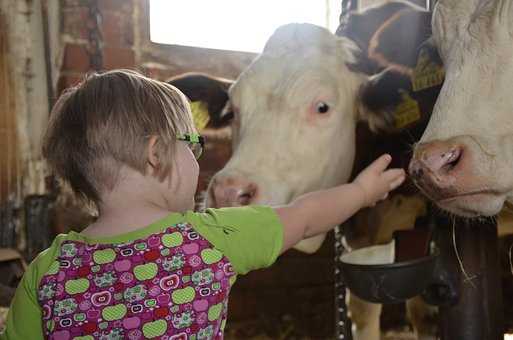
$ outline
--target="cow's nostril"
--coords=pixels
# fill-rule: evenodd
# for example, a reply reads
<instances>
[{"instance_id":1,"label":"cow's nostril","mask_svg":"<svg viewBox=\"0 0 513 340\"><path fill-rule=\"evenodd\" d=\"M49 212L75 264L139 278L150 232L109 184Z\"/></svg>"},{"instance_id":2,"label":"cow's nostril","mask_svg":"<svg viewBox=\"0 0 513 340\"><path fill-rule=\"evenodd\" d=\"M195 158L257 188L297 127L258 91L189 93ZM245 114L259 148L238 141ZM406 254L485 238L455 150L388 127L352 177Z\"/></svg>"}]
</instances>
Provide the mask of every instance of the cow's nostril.
<instances>
[{"instance_id":1,"label":"cow's nostril","mask_svg":"<svg viewBox=\"0 0 513 340\"><path fill-rule=\"evenodd\" d=\"M240 177L230 176L231 177L217 178L213 179L209 192L208 202L217 208L225 207L242 206L252 204L257 194L257 189L258 187L255 183L251 182L244 178Z\"/></svg>"},{"instance_id":2,"label":"cow's nostril","mask_svg":"<svg viewBox=\"0 0 513 340\"><path fill-rule=\"evenodd\" d=\"M252 203L256 194L256 187L257 186L252 183L250 183L245 189L240 192L239 193L237 199L240 205L248 205Z\"/></svg>"},{"instance_id":3,"label":"cow's nostril","mask_svg":"<svg viewBox=\"0 0 513 340\"><path fill-rule=\"evenodd\" d=\"M254 195L253 193L249 192L248 193L244 193L240 195L239 196L239 203L242 205L248 205L251 201Z\"/></svg>"},{"instance_id":4,"label":"cow's nostril","mask_svg":"<svg viewBox=\"0 0 513 340\"><path fill-rule=\"evenodd\" d=\"M409 169L409 173L414 180L418 180L423 176L424 172L423 167L422 169L422 164L420 161L413 159L410 164Z\"/></svg>"},{"instance_id":5,"label":"cow's nostril","mask_svg":"<svg viewBox=\"0 0 513 340\"><path fill-rule=\"evenodd\" d=\"M419 179L423 176L424 172L422 168L418 168L413 171L413 177L417 179Z\"/></svg>"},{"instance_id":6,"label":"cow's nostril","mask_svg":"<svg viewBox=\"0 0 513 340\"><path fill-rule=\"evenodd\" d=\"M444 164L443 169L447 172L451 171L454 167L455 168L460 161L462 157L462 153L461 149L457 148L450 151L451 152L443 153L441 156L444 161L445 165Z\"/></svg>"}]
</instances>

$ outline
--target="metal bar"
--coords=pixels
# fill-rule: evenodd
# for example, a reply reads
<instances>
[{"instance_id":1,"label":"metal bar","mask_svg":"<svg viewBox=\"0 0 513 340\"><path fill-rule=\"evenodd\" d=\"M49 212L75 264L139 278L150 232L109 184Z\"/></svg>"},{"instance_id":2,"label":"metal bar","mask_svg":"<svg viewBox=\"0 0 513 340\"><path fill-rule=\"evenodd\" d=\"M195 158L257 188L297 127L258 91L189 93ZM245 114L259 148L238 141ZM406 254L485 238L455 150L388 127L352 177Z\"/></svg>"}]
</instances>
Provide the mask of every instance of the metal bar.
<instances>
[{"instance_id":1,"label":"metal bar","mask_svg":"<svg viewBox=\"0 0 513 340\"><path fill-rule=\"evenodd\" d=\"M427 0L428 2L428 7L429 11L431 11L432 12L437 1L438 0Z\"/></svg>"},{"instance_id":2,"label":"metal bar","mask_svg":"<svg viewBox=\"0 0 513 340\"><path fill-rule=\"evenodd\" d=\"M500 264L499 260L497 227L494 221L474 223L466 221L448 222L455 225L438 226L443 234L439 246L446 262L452 273L457 273L456 285L459 289L460 300L454 305L440 307L440 331L442 340L503 340L503 308ZM456 244L457 254L455 250Z\"/></svg>"},{"instance_id":3,"label":"metal bar","mask_svg":"<svg viewBox=\"0 0 513 340\"><path fill-rule=\"evenodd\" d=\"M341 10L341 15L345 15L351 11L353 10L357 10L358 8L358 0L342 0L341 2L341 6L342 12Z\"/></svg>"}]
</instances>

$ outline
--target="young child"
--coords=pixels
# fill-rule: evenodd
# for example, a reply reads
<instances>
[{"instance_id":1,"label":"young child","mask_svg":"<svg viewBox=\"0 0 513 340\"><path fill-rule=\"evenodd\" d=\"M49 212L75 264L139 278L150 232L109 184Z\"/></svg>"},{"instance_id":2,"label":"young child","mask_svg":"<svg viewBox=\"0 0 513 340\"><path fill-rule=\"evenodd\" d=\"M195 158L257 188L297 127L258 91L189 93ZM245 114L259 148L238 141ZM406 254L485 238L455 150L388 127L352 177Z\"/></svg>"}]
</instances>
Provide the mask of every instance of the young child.
<instances>
[{"instance_id":1,"label":"young child","mask_svg":"<svg viewBox=\"0 0 513 340\"><path fill-rule=\"evenodd\" d=\"M199 171L197 160L202 150L202 138L196 134L187 100L182 93L170 85L147 78L133 71L117 70L86 77L81 84L66 91L54 107L44 141L43 154L54 171L71 186L75 193L94 203L100 212L97 221L81 232L58 235L49 249L45 250L31 263L20 284L13 300L2 339L140 339L147 338L178 339L222 339L227 315L228 295L237 275L270 266L279 255L303 239L325 232L347 219L360 209L374 204L403 182L405 175L401 169L386 170L391 160L389 155L382 156L361 173L353 182L330 189L306 194L281 207L252 206L232 208L208 209L202 213L192 212Z\"/></svg>"}]
</instances>

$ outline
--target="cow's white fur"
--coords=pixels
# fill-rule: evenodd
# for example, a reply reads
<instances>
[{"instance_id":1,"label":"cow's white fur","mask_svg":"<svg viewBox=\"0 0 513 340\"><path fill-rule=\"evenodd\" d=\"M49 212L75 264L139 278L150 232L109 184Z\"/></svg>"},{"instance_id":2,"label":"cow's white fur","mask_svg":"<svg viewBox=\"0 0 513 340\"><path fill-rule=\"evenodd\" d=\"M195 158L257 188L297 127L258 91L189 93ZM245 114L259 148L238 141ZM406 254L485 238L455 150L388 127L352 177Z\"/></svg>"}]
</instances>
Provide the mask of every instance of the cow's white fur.
<instances>
[{"instance_id":1,"label":"cow's white fur","mask_svg":"<svg viewBox=\"0 0 513 340\"><path fill-rule=\"evenodd\" d=\"M459 194L482 189L493 190L493 194L461 198L439 203L441 207L458 214L467 216L484 215L494 215L500 211L505 200L513 201L513 108L512 82L513 78L513 0L440 0L437 4L433 19L433 34L446 68L446 79L436 104L429 124L420 142L428 143L436 140L465 146L464 154L467 166L453 176L454 188Z\"/></svg>"},{"instance_id":2,"label":"cow's white fur","mask_svg":"<svg viewBox=\"0 0 513 340\"><path fill-rule=\"evenodd\" d=\"M275 205L286 204L299 195L311 191L330 187L347 182L352 169L355 150L355 129L357 117L357 91L366 78L349 70L345 64L353 61L354 44L345 38L337 37L325 29L310 24L291 24L280 27L269 40L263 52L239 77L230 90L230 105L238 109L240 122L233 132L234 153L227 165L215 177L241 176L259 185L257 202ZM316 252L326 236L322 235L299 243L295 248L309 253ZM321 100L330 106L330 112L323 115L314 113L315 104Z\"/></svg>"}]
</instances>

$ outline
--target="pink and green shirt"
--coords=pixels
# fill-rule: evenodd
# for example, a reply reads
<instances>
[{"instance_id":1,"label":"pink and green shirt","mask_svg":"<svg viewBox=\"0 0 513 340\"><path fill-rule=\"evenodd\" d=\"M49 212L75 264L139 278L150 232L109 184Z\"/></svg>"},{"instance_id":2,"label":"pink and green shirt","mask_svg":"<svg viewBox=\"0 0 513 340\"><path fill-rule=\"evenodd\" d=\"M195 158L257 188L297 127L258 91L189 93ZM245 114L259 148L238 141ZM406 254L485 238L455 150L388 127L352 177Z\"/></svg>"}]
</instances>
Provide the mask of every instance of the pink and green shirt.
<instances>
[{"instance_id":1,"label":"pink and green shirt","mask_svg":"<svg viewBox=\"0 0 513 340\"><path fill-rule=\"evenodd\" d=\"M0 335L0 339L53 339L57 340L114 339L142 339L153 338L175 340L191 340L222 339L227 312L228 295L237 275L272 265L282 248L283 232L281 223L273 208L252 206L239 208L208 209L205 213L175 213L144 228L114 237L95 239L73 232L57 236L51 247L43 252L31 263L16 292L7 320L5 333Z\"/></svg>"}]
</instances>

